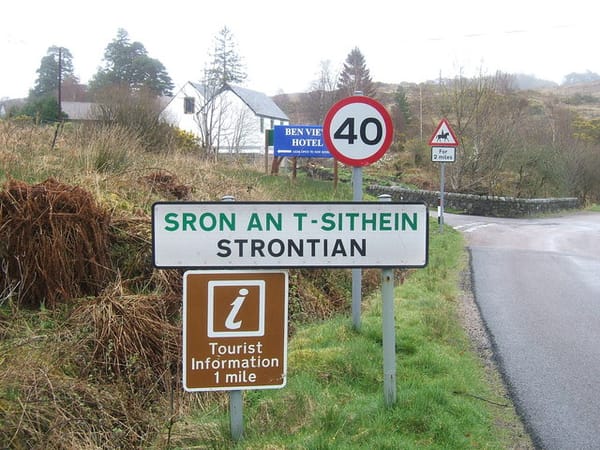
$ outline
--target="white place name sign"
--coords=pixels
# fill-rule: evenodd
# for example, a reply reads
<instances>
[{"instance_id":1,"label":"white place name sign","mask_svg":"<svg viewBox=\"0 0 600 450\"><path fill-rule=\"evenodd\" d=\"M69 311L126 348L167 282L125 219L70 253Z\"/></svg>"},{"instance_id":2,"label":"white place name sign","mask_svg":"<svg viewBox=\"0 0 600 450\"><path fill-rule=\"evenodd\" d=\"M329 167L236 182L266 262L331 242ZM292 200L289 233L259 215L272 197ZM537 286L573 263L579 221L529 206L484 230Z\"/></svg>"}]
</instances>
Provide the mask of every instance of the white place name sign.
<instances>
[{"instance_id":1,"label":"white place name sign","mask_svg":"<svg viewBox=\"0 0 600 450\"><path fill-rule=\"evenodd\" d=\"M155 268L234 268L251 267L255 268L312 267L423 267L427 264L428 236L428 212L425 204L383 202L301 203L260 202L212 202L192 203L161 202L153 204L153 256Z\"/></svg>"}]
</instances>

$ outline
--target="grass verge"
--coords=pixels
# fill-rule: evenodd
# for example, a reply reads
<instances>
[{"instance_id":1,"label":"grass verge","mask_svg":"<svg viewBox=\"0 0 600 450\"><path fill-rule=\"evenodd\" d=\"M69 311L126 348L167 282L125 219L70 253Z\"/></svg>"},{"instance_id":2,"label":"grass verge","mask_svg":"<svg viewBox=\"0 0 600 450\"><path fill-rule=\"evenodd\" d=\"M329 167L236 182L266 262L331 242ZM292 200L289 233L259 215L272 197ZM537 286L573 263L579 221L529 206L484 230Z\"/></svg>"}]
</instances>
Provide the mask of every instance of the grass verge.
<instances>
[{"instance_id":1,"label":"grass verge","mask_svg":"<svg viewBox=\"0 0 600 450\"><path fill-rule=\"evenodd\" d=\"M588 211L595 212L600 212L600 205L596 204L594 204L587 208Z\"/></svg>"},{"instance_id":2,"label":"grass verge","mask_svg":"<svg viewBox=\"0 0 600 450\"><path fill-rule=\"evenodd\" d=\"M355 332L348 317L340 316L325 322L300 327L290 341L288 356L288 382L285 388L278 390L246 391L244 395L245 438L236 445L229 438L229 417L225 402L218 408L200 411L177 424L171 442L179 447L265 449L360 449L365 448L442 449L484 448L488 449L527 448L527 437L523 438L519 422L500 385L492 381L484 364L474 351L460 323L457 310L460 295L459 280L465 262L464 243L460 234L450 229L441 234L431 225L429 266L424 269L414 270L395 290L395 314L397 365L397 404L386 409L383 397L382 323L380 293L365 300L361 330Z\"/></svg>"}]
</instances>

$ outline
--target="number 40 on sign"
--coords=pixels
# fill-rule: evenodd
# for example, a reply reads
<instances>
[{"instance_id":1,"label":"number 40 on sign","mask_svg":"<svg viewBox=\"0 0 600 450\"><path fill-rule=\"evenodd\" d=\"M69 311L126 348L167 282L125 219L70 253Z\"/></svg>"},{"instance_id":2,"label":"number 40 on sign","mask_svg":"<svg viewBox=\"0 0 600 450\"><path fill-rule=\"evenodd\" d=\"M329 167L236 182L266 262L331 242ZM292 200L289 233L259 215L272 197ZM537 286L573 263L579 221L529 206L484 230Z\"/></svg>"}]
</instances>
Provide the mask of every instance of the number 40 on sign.
<instances>
[{"instance_id":1,"label":"number 40 on sign","mask_svg":"<svg viewBox=\"0 0 600 450\"><path fill-rule=\"evenodd\" d=\"M366 96L351 96L333 105L326 115L323 126L323 136L328 149L336 159L343 163L357 167L363 166L374 163L383 156L391 144L393 136L393 127L391 117L385 108L378 102Z\"/></svg>"}]
</instances>

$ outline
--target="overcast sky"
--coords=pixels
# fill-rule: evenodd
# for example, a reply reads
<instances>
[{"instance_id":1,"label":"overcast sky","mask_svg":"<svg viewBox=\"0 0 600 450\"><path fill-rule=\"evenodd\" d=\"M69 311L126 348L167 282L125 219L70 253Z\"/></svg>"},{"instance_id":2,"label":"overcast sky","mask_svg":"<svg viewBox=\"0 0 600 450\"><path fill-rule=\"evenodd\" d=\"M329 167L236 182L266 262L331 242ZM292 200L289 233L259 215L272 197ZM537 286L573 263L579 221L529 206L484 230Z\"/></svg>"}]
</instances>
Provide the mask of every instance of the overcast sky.
<instances>
[{"instance_id":1,"label":"overcast sky","mask_svg":"<svg viewBox=\"0 0 600 450\"><path fill-rule=\"evenodd\" d=\"M318 76L321 61L330 60L332 72L338 72L348 53L356 46L361 50L374 81L397 83L404 81L419 82L456 75L461 72L468 77L480 72L492 74L499 70L509 73L523 73L558 82L568 73L592 71L600 74L600 59L597 48L599 3L589 0L553 1L505 0L501 1L471 0L296 0L171 0L163 2L128 0L3 1L0 31L0 97L25 97L37 78L36 70L51 45L66 47L72 52L75 74L86 84L101 65L105 47L116 37L118 28L124 28L132 41L142 42L151 57L163 63L177 88L187 81L198 81L219 31L226 25L231 31L248 73L246 87L270 94L306 91Z\"/></svg>"}]
</instances>

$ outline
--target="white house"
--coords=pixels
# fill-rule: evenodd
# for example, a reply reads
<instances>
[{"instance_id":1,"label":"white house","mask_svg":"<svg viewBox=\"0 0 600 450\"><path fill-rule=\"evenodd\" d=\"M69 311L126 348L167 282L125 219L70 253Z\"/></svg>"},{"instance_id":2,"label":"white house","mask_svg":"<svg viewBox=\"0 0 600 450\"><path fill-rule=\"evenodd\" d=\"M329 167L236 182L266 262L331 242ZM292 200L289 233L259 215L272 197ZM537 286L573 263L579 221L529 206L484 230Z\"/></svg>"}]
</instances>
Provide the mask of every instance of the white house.
<instances>
[{"instance_id":1,"label":"white house","mask_svg":"<svg viewBox=\"0 0 600 450\"><path fill-rule=\"evenodd\" d=\"M0 118L5 118L11 113L11 109L16 108L18 109L24 106L26 99L16 99L2 98L0 101Z\"/></svg>"},{"instance_id":2,"label":"white house","mask_svg":"<svg viewBox=\"0 0 600 450\"><path fill-rule=\"evenodd\" d=\"M289 125L289 118L266 94L237 86L226 84L216 94L209 93L204 85L188 81L174 96L162 112L162 116L168 121L179 128L197 136L203 145L207 145L220 152L243 153L256 153L264 151L265 139L265 131L271 129L276 125Z\"/></svg>"},{"instance_id":3,"label":"white house","mask_svg":"<svg viewBox=\"0 0 600 450\"><path fill-rule=\"evenodd\" d=\"M97 109L97 104L91 102L69 101L61 101L61 109L64 114L66 114L69 121L86 121L93 120L96 115L95 107Z\"/></svg>"}]
</instances>

